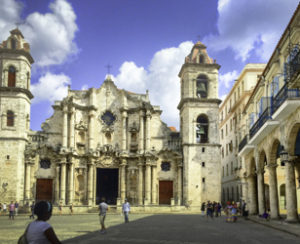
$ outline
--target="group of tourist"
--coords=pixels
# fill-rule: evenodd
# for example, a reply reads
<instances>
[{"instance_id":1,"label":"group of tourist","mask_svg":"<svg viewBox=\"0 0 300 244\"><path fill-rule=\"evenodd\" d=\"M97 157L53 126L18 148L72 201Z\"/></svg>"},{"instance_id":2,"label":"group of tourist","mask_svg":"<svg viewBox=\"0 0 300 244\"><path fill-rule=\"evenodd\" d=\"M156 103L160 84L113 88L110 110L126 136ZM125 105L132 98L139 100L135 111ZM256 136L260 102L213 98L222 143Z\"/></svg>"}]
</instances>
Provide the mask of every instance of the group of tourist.
<instances>
[{"instance_id":1,"label":"group of tourist","mask_svg":"<svg viewBox=\"0 0 300 244\"><path fill-rule=\"evenodd\" d=\"M11 203L7 205L6 203L0 203L0 216L1 214L6 215L8 211L9 214L9 219L14 220L14 217L18 215L19 204L16 200L15 202L11 201Z\"/></svg>"},{"instance_id":2,"label":"group of tourist","mask_svg":"<svg viewBox=\"0 0 300 244\"><path fill-rule=\"evenodd\" d=\"M226 222L236 222L237 220L237 216L240 215L247 219L248 215L248 211L247 206L245 201L242 201L242 205L238 202L230 201L227 202L224 208L223 208L221 203L213 201L214 202L208 201L202 203L201 208L202 215L205 216L205 212L207 218L219 217L221 214L222 210L224 211L226 218Z\"/></svg>"},{"instance_id":3,"label":"group of tourist","mask_svg":"<svg viewBox=\"0 0 300 244\"><path fill-rule=\"evenodd\" d=\"M208 201L206 202L208 203L203 202L201 206L201 210L203 217L205 214L205 210L206 212L207 219L209 217L213 218L214 216L217 217L221 216L221 213L222 207L221 203L213 201L214 202Z\"/></svg>"}]
</instances>

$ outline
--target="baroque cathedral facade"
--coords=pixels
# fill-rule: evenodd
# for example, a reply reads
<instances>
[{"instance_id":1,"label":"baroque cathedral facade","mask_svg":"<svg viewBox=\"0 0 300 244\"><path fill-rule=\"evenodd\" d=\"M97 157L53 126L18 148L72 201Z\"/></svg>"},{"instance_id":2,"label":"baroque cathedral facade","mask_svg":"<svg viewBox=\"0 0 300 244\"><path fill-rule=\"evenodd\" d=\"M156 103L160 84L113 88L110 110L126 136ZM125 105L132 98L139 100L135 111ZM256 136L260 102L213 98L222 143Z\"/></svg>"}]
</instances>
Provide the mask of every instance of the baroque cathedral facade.
<instances>
[{"instance_id":1,"label":"baroque cathedral facade","mask_svg":"<svg viewBox=\"0 0 300 244\"><path fill-rule=\"evenodd\" d=\"M32 95L30 88L31 65L34 61L30 53L30 48L19 29L13 29L8 39L0 43L0 107L1 111L0 130L0 202L18 201L22 204L40 200L49 200L55 204L94 207L103 196L109 204L119 206L126 197L133 206L186 206L199 209L201 203L208 200L220 201L221 191L221 164L218 121L218 112L220 101L218 97L218 71L220 66L208 56L205 45L200 42L196 43L185 60L179 73L181 85L181 98L178 108L180 112L180 132L166 125L160 118L162 112L159 106L152 105L147 94L138 94L117 88L109 75L99 88L91 88L87 90L73 90L69 88L67 96L53 104L53 115L41 124L42 131L30 131L30 111Z\"/></svg>"}]
</instances>

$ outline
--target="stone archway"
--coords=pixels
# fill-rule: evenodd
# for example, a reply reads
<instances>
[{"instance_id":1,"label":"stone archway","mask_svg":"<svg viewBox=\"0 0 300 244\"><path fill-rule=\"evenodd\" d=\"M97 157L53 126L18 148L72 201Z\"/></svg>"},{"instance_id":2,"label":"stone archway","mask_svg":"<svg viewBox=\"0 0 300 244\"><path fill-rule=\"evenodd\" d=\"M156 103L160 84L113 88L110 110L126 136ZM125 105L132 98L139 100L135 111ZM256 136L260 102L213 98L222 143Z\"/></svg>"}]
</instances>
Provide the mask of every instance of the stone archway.
<instances>
[{"instance_id":1,"label":"stone archway","mask_svg":"<svg viewBox=\"0 0 300 244\"><path fill-rule=\"evenodd\" d=\"M279 200L280 208L286 210L286 197L285 184L281 184L283 185L280 185L279 190L279 196L280 202Z\"/></svg>"},{"instance_id":2,"label":"stone archway","mask_svg":"<svg viewBox=\"0 0 300 244\"><path fill-rule=\"evenodd\" d=\"M300 168L296 166L300 163L299 159L300 155L295 155L295 151L297 154L300 149L300 135L299 137L300 129L300 122L294 122L288 131L286 143L285 148L290 156L289 161L286 162L285 167L285 180L286 188L285 186L286 201L287 217L286 222L298 222L297 197L297 194L295 174L295 169Z\"/></svg>"}]
</instances>

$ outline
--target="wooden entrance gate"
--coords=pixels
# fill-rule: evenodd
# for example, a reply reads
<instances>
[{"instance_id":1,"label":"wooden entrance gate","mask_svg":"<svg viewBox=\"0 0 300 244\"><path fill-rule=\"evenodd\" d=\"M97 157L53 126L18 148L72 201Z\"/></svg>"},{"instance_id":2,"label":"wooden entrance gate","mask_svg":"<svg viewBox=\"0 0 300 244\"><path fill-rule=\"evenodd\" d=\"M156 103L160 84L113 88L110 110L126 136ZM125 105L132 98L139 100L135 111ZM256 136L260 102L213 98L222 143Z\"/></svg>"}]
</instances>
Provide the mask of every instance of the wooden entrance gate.
<instances>
[{"instance_id":1,"label":"wooden entrance gate","mask_svg":"<svg viewBox=\"0 0 300 244\"><path fill-rule=\"evenodd\" d=\"M173 196L173 181L159 181L159 204L171 204L171 199Z\"/></svg>"},{"instance_id":2,"label":"wooden entrance gate","mask_svg":"<svg viewBox=\"0 0 300 244\"><path fill-rule=\"evenodd\" d=\"M52 201L52 192L53 180L51 179L37 179L36 188L36 199L37 201L41 200Z\"/></svg>"}]
</instances>

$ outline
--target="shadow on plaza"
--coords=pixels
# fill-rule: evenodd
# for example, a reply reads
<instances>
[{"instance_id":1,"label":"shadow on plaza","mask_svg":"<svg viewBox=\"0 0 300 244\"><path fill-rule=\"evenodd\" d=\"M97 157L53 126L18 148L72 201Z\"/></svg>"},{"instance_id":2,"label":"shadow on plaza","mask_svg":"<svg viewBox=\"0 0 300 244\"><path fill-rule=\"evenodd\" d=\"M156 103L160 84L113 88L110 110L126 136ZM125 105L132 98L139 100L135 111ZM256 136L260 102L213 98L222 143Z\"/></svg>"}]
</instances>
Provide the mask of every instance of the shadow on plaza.
<instances>
[{"instance_id":1,"label":"shadow on plaza","mask_svg":"<svg viewBox=\"0 0 300 244\"><path fill-rule=\"evenodd\" d=\"M193 223L197 223L202 216L196 215L184 215L178 214L172 215L160 214L155 215L147 216L146 217L131 221L127 224L124 223L113 226L107 228L107 234L100 234L100 222L99 225L99 230L97 231L82 230L77 232L87 233L76 237L64 240L63 243L94 243L103 241L109 239L121 239L129 241L130 238L148 240L154 239L157 240L163 239L166 240L170 238L173 239L174 237L174 231L179 233L183 223L189 223L186 225L190 225ZM106 219L109 220L109 214ZM192 230L190 235L193 235ZM172 232L172 236L170 235Z\"/></svg>"}]
</instances>

